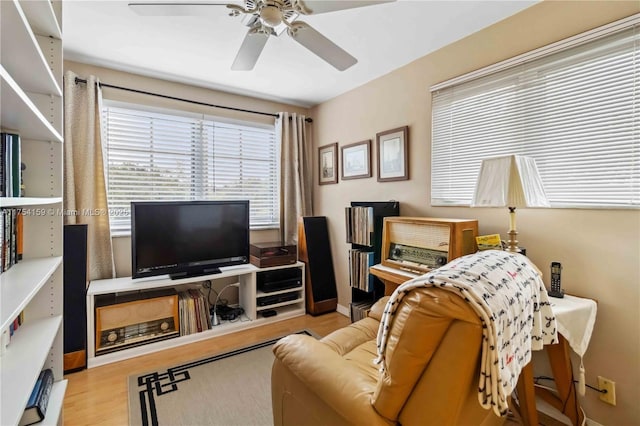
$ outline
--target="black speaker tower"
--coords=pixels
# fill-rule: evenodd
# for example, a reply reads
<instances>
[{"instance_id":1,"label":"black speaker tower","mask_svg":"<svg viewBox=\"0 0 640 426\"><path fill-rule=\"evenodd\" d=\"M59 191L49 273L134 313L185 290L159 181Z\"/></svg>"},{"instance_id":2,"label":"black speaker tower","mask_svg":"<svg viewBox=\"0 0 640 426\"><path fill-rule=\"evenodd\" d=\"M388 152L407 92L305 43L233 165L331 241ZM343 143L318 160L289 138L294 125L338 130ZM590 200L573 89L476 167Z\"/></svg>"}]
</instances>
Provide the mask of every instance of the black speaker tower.
<instances>
[{"instance_id":1,"label":"black speaker tower","mask_svg":"<svg viewBox=\"0 0 640 426\"><path fill-rule=\"evenodd\" d=\"M65 373L80 370L86 368L87 359L86 336L87 338L86 293L88 285L87 232L87 224L64 225L63 263L64 299L63 311L64 355L63 361Z\"/></svg>"},{"instance_id":2,"label":"black speaker tower","mask_svg":"<svg viewBox=\"0 0 640 426\"><path fill-rule=\"evenodd\" d=\"M335 311L337 307L337 290L326 217L322 216L314 217L300 217L298 225L298 259L306 264L305 271L305 295L307 312L314 315Z\"/></svg>"}]
</instances>

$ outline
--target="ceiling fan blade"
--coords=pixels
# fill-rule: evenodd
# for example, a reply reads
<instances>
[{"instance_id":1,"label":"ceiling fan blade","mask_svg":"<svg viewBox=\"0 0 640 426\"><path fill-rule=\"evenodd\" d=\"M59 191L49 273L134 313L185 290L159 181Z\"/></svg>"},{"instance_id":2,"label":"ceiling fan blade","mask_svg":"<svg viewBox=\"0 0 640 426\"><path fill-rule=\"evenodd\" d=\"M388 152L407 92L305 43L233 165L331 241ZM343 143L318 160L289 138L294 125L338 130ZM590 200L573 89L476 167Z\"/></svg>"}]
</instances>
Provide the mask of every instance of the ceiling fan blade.
<instances>
[{"instance_id":1,"label":"ceiling fan blade","mask_svg":"<svg viewBox=\"0 0 640 426\"><path fill-rule=\"evenodd\" d=\"M210 6L225 6L233 2L227 1L187 2L189 3L179 2L167 2L158 1L154 2L131 2L127 4L133 11L140 15L147 16L199 16L216 14L220 15L220 9Z\"/></svg>"},{"instance_id":2,"label":"ceiling fan blade","mask_svg":"<svg viewBox=\"0 0 640 426\"><path fill-rule=\"evenodd\" d=\"M269 34L252 27L247 33L231 67L232 70L241 71L247 71L253 69L268 39Z\"/></svg>"},{"instance_id":3,"label":"ceiling fan blade","mask_svg":"<svg viewBox=\"0 0 640 426\"><path fill-rule=\"evenodd\" d=\"M357 59L331 41L306 23L299 21L295 21L293 30L289 30L289 35L296 41L327 62L339 70L343 71L357 63Z\"/></svg>"},{"instance_id":4,"label":"ceiling fan blade","mask_svg":"<svg viewBox=\"0 0 640 426\"><path fill-rule=\"evenodd\" d=\"M386 3L394 2L397 0L301 0L301 2L306 9L310 10L310 14L315 14L331 12L341 10L361 7Z\"/></svg>"}]
</instances>

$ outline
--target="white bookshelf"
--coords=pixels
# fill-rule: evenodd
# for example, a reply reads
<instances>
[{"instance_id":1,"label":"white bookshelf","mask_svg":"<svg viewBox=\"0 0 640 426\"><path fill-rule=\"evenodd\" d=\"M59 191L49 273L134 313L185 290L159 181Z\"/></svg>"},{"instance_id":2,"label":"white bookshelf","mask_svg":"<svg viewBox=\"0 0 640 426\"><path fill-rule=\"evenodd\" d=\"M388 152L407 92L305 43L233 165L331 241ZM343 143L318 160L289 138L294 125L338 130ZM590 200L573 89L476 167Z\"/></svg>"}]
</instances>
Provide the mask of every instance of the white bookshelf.
<instances>
[{"instance_id":1,"label":"white bookshelf","mask_svg":"<svg viewBox=\"0 0 640 426\"><path fill-rule=\"evenodd\" d=\"M87 291L87 325L88 367L90 368L198 341L217 337L237 331L283 320L305 314L304 271L305 264L300 261L294 264L265 268L258 268L250 264L225 268L221 268L221 273L173 280L166 276L135 279L129 277L92 281ZM95 348L96 332L95 309L96 296L108 294L118 294L167 288L180 288L198 286L205 281L211 281L213 286L219 291L232 281L239 282L238 303L246 312L236 321L224 321L208 330L200 332L122 349L118 351L97 355ZM266 293L257 290L257 273L284 268L300 268L302 284L298 287L284 290ZM257 306L257 297L287 293L297 292L296 299L280 303L276 303L265 306ZM278 315L265 318L259 313L268 309L275 309Z\"/></svg>"},{"instance_id":2,"label":"white bookshelf","mask_svg":"<svg viewBox=\"0 0 640 426\"><path fill-rule=\"evenodd\" d=\"M62 262L61 256L42 258L26 259L18 263L5 272L1 275L2 281L0 288L0 329L4 329L26 308L29 303L41 289L45 285Z\"/></svg>"},{"instance_id":3,"label":"white bookshelf","mask_svg":"<svg viewBox=\"0 0 640 426\"><path fill-rule=\"evenodd\" d=\"M18 131L22 139L47 140L62 142L62 138L61 134L47 119L43 113L35 104L2 65L0 65L0 72L1 84L0 89L2 94L1 105L1 117L2 127L12 131ZM1 2L3 4L10 2Z\"/></svg>"},{"instance_id":4,"label":"white bookshelf","mask_svg":"<svg viewBox=\"0 0 640 426\"><path fill-rule=\"evenodd\" d=\"M21 417L34 385L50 351L53 342L61 327L62 316L42 318L36 321L28 322L19 328L6 351L1 358L0 371L2 382L0 389L0 395L2 406L0 424L5 425L17 424Z\"/></svg>"},{"instance_id":5,"label":"white bookshelf","mask_svg":"<svg viewBox=\"0 0 640 426\"><path fill-rule=\"evenodd\" d=\"M63 111L62 88L63 65L62 55L61 0L2 0L0 6L0 127L3 132L20 134L23 161L30 173L29 180L25 177L25 197L0 197L0 208L24 208L24 247L22 260L0 275L0 330L7 330L14 319L24 312L24 321L15 332L0 359L0 425L18 424L40 371L51 367L55 378L44 424L60 424L66 382L63 378L63 342L62 319L63 310L62 237L62 189Z\"/></svg>"},{"instance_id":6,"label":"white bookshelf","mask_svg":"<svg viewBox=\"0 0 640 426\"><path fill-rule=\"evenodd\" d=\"M53 5L50 1L43 1L21 0L20 3L25 16L30 24L32 31L36 34L50 37L61 40L62 38L62 32Z\"/></svg>"},{"instance_id":7,"label":"white bookshelf","mask_svg":"<svg viewBox=\"0 0 640 426\"><path fill-rule=\"evenodd\" d=\"M56 213L52 206L54 204L58 204L62 202L62 197L0 197L0 208L11 207L23 207L46 206L46 211L45 209L34 211L34 214L43 214Z\"/></svg>"},{"instance_id":8,"label":"white bookshelf","mask_svg":"<svg viewBox=\"0 0 640 426\"><path fill-rule=\"evenodd\" d=\"M23 11L20 3L12 1L6 1L2 11L3 34L11 34L11 42L2 44L1 60L6 72L10 75L24 92L30 92L62 96L62 91L41 49L34 33ZM45 9L45 15L41 20L55 22L53 14L47 15ZM22 5L31 3L44 4L49 2L44 1L40 2L22 2ZM48 7L52 10L50 2Z\"/></svg>"}]
</instances>

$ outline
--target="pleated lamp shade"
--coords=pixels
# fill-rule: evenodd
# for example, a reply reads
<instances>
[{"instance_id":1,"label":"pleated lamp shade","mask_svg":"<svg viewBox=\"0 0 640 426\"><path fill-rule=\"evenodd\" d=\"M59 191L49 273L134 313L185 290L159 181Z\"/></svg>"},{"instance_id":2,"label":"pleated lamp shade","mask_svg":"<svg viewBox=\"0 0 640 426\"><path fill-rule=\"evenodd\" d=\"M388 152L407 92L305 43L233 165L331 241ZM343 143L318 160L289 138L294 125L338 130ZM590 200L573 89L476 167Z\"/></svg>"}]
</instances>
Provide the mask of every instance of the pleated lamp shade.
<instances>
[{"instance_id":1,"label":"pleated lamp shade","mask_svg":"<svg viewBox=\"0 0 640 426\"><path fill-rule=\"evenodd\" d=\"M507 251L518 253L522 251L517 244L516 218L515 211L517 207L550 207L534 158L517 155L508 156L492 158L483 160L481 166L471 206L476 207L508 207L510 213L509 238Z\"/></svg>"},{"instance_id":2,"label":"pleated lamp shade","mask_svg":"<svg viewBox=\"0 0 640 426\"><path fill-rule=\"evenodd\" d=\"M472 207L550 207L534 158L517 155L507 156L492 158L483 160L477 181L472 203Z\"/></svg>"}]
</instances>

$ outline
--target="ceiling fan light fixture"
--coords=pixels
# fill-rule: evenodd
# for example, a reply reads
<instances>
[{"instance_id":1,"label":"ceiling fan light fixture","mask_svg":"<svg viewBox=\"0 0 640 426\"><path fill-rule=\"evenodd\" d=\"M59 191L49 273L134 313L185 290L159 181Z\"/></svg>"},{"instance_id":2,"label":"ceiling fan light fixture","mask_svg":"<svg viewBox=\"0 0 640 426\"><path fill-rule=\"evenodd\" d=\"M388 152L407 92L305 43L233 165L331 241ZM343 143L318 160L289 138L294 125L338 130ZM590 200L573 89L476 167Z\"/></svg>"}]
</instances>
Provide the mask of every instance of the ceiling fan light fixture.
<instances>
[{"instance_id":1,"label":"ceiling fan light fixture","mask_svg":"<svg viewBox=\"0 0 640 426\"><path fill-rule=\"evenodd\" d=\"M283 19L283 15L281 10L276 6L271 5L267 5L260 10L260 18L264 24L271 27L275 27L281 24Z\"/></svg>"}]
</instances>

